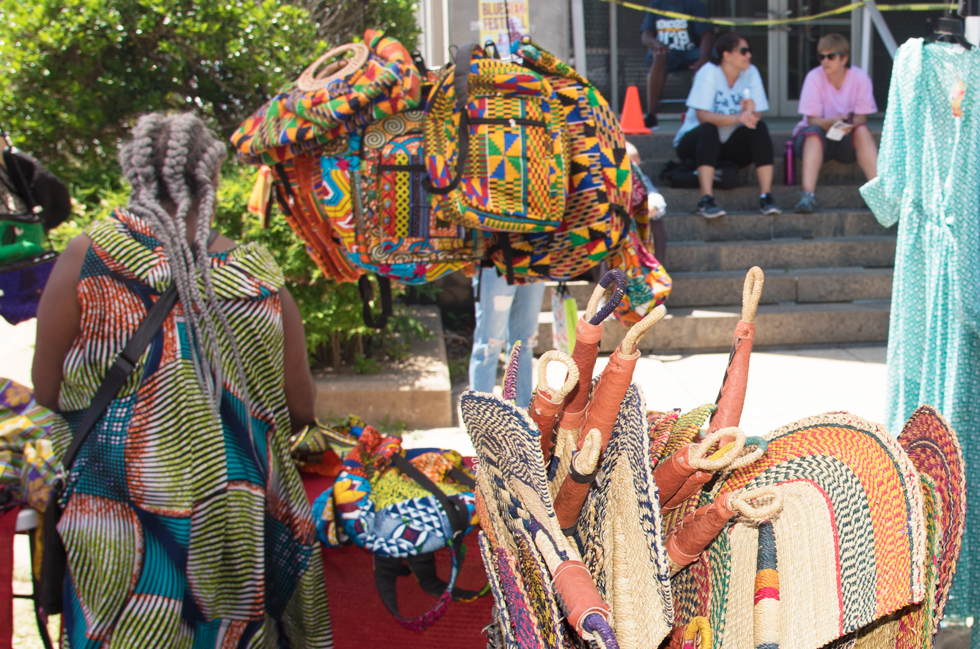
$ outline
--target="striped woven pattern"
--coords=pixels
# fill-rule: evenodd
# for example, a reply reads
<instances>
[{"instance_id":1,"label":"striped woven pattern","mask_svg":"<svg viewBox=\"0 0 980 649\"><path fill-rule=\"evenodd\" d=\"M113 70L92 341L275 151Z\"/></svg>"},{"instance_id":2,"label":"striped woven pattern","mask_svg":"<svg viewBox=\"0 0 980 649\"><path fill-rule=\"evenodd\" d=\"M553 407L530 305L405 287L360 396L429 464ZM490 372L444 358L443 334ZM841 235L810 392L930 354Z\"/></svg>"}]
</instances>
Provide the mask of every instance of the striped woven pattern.
<instances>
[{"instance_id":1,"label":"striped woven pattern","mask_svg":"<svg viewBox=\"0 0 980 649\"><path fill-rule=\"evenodd\" d=\"M305 493L289 453L290 420L283 389L283 334L278 292L284 278L266 250L255 243L209 255L214 288L242 354L246 386L241 386L232 367L225 367L220 417L213 415L194 375L182 310L179 302L81 450L69 476L64 513L58 527L69 555L63 623L66 642L73 647L101 647L125 642L137 647L175 647L266 646L289 642L294 647L331 647L332 637L319 553L313 553L314 527ZM84 230L93 242L85 257L77 289L81 313L81 332L68 352L59 404L64 416L50 432L58 455L62 454L108 368L144 318L150 305L172 281L170 267L159 242L143 221L121 209ZM247 413L240 394L247 387L252 407ZM243 417L250 417L254 435L250 438Z\"/></svg>"},{"instance_id":2,"label":"striped woven pattern","mask_svg":"<svg viewBox=\"0 0 980 649\"><path fill-rule=\"evenodd\" d=\"M570 280L598 264L620 248L629 226L628 211L632 182L624 138L614 112L596 88L569 66L533 43L524 42L517 52L532 69L542 72L553 87L561 108L560 121L569 141L568 194L561 224L553 233L500 235L509 237L511 264L518 282L548 279L557 281ZM491 256L500 272L506 272L508 259L503 250L498 248Z\"/></svg>"},{"instance_id":3,"label":"striped woven pattern","mask_svg":"<svg viewBox=\"0 0 980 649\"><path fill-rule=\"evenodd\" d=\"M674 618L667 553L662 534L659 499L650 461L645 402L641 390L635 384L630 386L622 402L609 444L602 459L595 483L586 500L575 534L583 559L595 578L601 594L612 608L614 632L621 647L653 647L670 632Z\"/></svg>"},{"instance_id":4,"label":"striped woven pattern","mask_svg":"<svg viewBox=\"0 0 980 649\"><path fill-rule=\"evenodd\" d=\"M481 534L481 541L489 543L489 536L494 539L494 578L499 579L500 593L494 592L498 611L507 609L509 617L509 632L518 647L554 647L558 649L574 646L567 643L565 631L557 633L555 613L556 597L550 577L537 571L546 564L538 544L540 538L560 562L573 559L558 540L561 533L547 486L537 427L523 410L490 394L467 391L460 399L462 418L480 461L477 477L478 490L485 506L480 526L492 532ZM526 619L532 620L535 631L534 638L523 641Z\"/></svg>"},{"instance_id":5,"label":"striped woven pattern","mask_svg":"<svg viewBox=\"0 0 980 649\"><path fill-rule=\"evenodd\" d=\"M771 522L765 520L759 526L757 569L755 580L754 609L754 649L778 649L780 640L779 579L775 533Z\"/></svg>"},{"instance_id":6,"label":"striped woven pattern","mask_svg":"<svg viewBox=\"0 0 980 649\"><path fill-rule=\"evenodd\" d=\"M540 75L516 64L483 58L482 48L475 48L471 64L468 93L469 146L461 183L442 202L448 218L470 228L503 232L550 232L560 226L565 206L565 179L568 172L567 137L561 128L561 104L551 84ZM460 155L458 138L460 117L453 84L454 68L449 66L432 90L426 106L425 145L427 170L433 186L447 188L456 176L456 157Z\"/></svg>"},{"instance_id":7,"label":"striped woven pattern","mask_svg":"<svg viewBox=\"0 0 980 649\"><path fill-rule=\"evenodd\" d=\"M819 647L907 606L921 601L925 595L924 560L926 533L918 474L896 440L878 426L846 413L828 413L796 422L767 434L768 450L762 459L720 478L711 496L779 483L785 508L773 524L779 555L782 628L794 627L794 646ZM759 531L748 526L733 524L711 547L711 623L722 646L740 646L751 641L752 584L748 575L754 575ZM792 624L801 615L812 621L808 625Z\"/></svg>"},{"instance_id":8,"label":"striped woven pattern","mask_svg":"<svg viewBox=\"0 0 980 649\"><path fill-rule=\"evenodd\" d=\"M938 411L930 406L922 406L911 415L897 441L902 445L924 482L927 477L939 502L933 505L936 520L930 521L928 507L926 514L927 523L934 525L938 524L940 529L935 595L929 627L933 633L938 629L938 623L942 619L957 560L960 554L965 526L966 506L966 472L962 451L958 437Z\"/></svg>"}]
</instances>

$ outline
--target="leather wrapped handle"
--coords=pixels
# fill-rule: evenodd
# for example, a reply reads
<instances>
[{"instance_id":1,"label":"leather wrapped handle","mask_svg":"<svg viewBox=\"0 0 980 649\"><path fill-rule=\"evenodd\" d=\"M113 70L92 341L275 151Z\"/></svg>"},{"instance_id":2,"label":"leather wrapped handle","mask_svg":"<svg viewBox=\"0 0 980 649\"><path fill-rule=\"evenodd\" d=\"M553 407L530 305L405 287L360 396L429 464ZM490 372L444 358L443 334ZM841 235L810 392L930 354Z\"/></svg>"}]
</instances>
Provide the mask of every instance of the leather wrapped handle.
<instances>
[{"instance_id":1,"label":"leather wrapped handle","mask_svg":"<svg viewBox=\"0 0 980 649\"><path fill-rule=\"evenodd\" d=\"M301 73L296 82L297 88L303 92L313 92L327 87L332 81L348 76L364 66L368 59L370 49L363 43L349 43L332 49L317 59ZM339 59L327 65L324 70L319 70L320 66L332 59ZM340 58L349 51L354 55L345 60Z\"/></svg>"}]
</instances>

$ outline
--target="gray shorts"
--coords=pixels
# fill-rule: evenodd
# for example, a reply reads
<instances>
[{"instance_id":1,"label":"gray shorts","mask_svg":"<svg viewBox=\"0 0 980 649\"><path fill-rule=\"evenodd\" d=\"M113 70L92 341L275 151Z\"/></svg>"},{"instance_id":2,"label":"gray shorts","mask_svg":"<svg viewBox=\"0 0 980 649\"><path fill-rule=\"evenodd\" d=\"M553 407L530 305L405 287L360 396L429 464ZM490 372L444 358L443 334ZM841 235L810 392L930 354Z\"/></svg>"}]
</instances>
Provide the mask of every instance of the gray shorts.
<instances>
[{"instance_id":1,"label":"gray shorts","mask_svg":"<svg viewBox=\"0 0 980 649\"><path fill-rule=\"evenodd\" d=\"M807 137L811 135L819 136L823 149L824 160L835 160L842 163L852 163L856 161L856 152L853 140L854 128L839 141L828 140L824 129L819 126L811 125L797 135L794 141L794 152L797 157L802 157L804 143Z\"/></svg>"}]
</instances>

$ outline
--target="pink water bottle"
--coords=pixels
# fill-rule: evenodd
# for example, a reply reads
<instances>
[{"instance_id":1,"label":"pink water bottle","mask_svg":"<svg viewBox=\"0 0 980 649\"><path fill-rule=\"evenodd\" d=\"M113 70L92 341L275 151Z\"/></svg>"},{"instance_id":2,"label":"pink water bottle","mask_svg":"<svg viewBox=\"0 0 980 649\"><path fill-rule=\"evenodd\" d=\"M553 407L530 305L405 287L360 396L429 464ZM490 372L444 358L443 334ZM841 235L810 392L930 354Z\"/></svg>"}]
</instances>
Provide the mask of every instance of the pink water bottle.
<instances>
[{"instance_id":1,"label":"pink water bottle","mask_svg":"<svg viewBox=\"0 0 980 649\"><path fill-rule=\"evenodd\" d=\"M795 185L794 152L793 146L794 144L793 139L786 141L784 155L785 185L790 186Z\"/></svg>"}]
</instances>

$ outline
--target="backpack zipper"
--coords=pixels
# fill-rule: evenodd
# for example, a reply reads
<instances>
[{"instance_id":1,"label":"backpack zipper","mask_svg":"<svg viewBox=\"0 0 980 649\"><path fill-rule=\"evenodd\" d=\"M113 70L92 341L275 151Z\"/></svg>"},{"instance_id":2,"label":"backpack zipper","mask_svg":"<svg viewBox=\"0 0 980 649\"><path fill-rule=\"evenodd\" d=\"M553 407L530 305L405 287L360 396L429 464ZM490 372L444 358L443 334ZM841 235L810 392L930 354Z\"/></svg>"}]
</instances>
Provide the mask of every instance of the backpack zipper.
<instances>
[{"instance_id":1,"label":"backpack zipper","mask_svg":"<svg viewBox=\"0 0 980 649\"><path fill-rule=\"evenodd\" d=\"M515 128L519 125L528 126L547 127L546 121L540 120L535 120L524 118L469 118L468 122L472 125L506 125Z\"/></svg>"}]
</instances>

